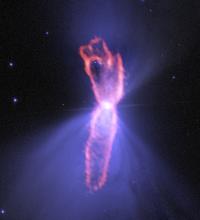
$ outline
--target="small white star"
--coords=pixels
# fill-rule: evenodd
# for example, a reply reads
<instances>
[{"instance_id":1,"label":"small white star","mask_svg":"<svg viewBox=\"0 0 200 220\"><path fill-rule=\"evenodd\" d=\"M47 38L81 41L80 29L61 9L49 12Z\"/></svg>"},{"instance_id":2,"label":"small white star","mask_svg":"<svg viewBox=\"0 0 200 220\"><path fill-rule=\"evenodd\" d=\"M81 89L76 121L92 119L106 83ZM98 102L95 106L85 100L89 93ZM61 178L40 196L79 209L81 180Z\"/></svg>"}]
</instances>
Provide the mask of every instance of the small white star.
<instances>
[{"instance_id":1,"label":"small white star","mask_svg":"<svg viewBox=\"0 0 200 220\"><path fill-rule=\"evenodd\" d=\"M2 215L5 214L5 210L3 209L1 209L0 212Z\"/></svg>"},{"instance_id":2,"label":"small white star","mask_svg":"<svg viewBox=\"0 0 200 220\"><path fill-rule=\"evenodd\" d=\"M48 36L49 34L48 30L47 32L46 30L45 35Z\"/></svg>"},{"instance_id":3,"label":"small white star","mask_svg":"<svg viewBox=\"0 0 200 220\"><path fill-rule=\"evenodd\" d=\"M18 98L17 97L13 97L12 100L15 105L18 101Z\"/></svg>"},{"instance_id":4,"label":"small white star","mask_svg":"<svg viewBox=\"0 0 200 220\"><path fill-rule=\"evenodd\" d=\"M14 64L11 60L9 63L9 67L11 67L11 69L14 65Z\"/></svg>"}]
</instances>

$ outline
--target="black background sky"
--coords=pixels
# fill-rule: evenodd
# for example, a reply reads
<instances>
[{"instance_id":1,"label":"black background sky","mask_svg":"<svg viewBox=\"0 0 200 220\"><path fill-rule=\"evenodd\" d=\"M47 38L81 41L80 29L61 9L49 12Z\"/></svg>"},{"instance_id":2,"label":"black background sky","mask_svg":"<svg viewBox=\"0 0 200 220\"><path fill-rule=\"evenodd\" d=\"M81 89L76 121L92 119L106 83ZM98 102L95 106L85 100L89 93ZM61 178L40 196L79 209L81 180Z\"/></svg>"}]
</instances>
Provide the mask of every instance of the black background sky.
<instances>
[{"instance_id":1,"label":"black background sky","mask_svg":"<svg viewBox=\"0 0 200 220\"><path fill-rule=\"evenodd\" d=\"M141 138L152 145L154 150L159 154L161 159L165 160L190 187L196 198L200 197L200 112L199 108L200 80L200 30L200 5L198 0L140 1L117 0L113 1L48 1L44 0L38 1L11 1L7 0L0 3L0 20L1 24L0 33L0 153L0 207L1 207L10 189L12 181L16 176L15 169L6 161L10 154L23 151L22 147L11 144L17 139L29 134L33 134L37 130L54 123L58 119L65 117L70 117L85 108L89 110L93 106L94 100L89 81L83 70L83 64L78 53L79 46L88 42L93 36L98 35L105 39L112 51L119 51L123 58L126 71L126 93L124 99L119 106L121 118L127 126L131 127L132 123L136 123L137 131ZM15 104L13 97L18 98ZM14 66L9 66L11 61Z\"/></svg>"}]
</instances>

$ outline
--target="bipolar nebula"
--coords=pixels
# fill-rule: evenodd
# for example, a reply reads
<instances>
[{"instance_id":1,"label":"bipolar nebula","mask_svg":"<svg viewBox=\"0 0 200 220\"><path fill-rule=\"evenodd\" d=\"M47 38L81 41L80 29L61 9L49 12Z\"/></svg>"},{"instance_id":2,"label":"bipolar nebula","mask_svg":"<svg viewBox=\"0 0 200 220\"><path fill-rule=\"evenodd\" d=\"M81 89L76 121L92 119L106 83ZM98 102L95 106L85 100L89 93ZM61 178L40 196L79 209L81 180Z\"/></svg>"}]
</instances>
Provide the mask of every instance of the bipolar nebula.
<instances>
[{"instance_id":1,"label":"bipolar nebula","mask_svg":"<svg viewBox=\"0 0 200 220\"><path fill-rule=\"evenodd\" d=\"M96 37L86 45L81 46L79 50L80 55L84 62L85 72L89 77L91 82L92 88L97 104L92 113L90 125L89 136L85 148L85 179L87 187L92 191L96 191L104 186L105 182L106 182L112 150L112 146L114 141L117 129L117 120L118 120L116 107L123 95L124 89L124 71L122 59L120 53L114 54L112 53L103 39Z\"/></svg>"}]
</instances>

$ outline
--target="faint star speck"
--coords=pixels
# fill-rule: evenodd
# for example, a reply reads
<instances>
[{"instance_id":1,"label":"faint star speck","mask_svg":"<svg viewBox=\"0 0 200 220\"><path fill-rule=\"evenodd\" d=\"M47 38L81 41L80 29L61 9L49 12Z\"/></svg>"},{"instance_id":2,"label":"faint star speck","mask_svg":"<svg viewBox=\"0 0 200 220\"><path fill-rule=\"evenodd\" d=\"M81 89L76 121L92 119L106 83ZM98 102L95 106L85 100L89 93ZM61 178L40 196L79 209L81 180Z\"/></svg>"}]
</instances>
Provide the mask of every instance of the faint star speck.
<instances>
[{"instance_id":1,"label":"faint star speck","mask_svg":"<svg viewBox=\"0 0 200 220\"><path fill-rule=\"evenodd\" d=\"M174 74L172 77L172 80L175 80L176 78L176 76Z\"/></svg>"}]
</instances>

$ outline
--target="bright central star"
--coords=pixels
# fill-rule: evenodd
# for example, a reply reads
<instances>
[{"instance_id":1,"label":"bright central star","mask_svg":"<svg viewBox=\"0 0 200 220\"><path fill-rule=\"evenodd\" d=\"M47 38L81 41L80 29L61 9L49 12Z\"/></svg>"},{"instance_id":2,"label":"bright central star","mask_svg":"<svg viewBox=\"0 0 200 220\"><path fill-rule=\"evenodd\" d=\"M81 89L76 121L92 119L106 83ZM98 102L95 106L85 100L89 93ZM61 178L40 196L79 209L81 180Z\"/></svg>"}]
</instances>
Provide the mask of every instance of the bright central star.
<instances>
[{"instance_id":1,"label":"bright central star","mask_svg":"<svg viewBox=\"0 0 200 220\"><path fill-rule=\"evenodd\" d=\"M101 105L102 105L103 108L108 110L112 108L113 107L112 103L107 101L103 101Z\"/></svg>"}]
</instances>

